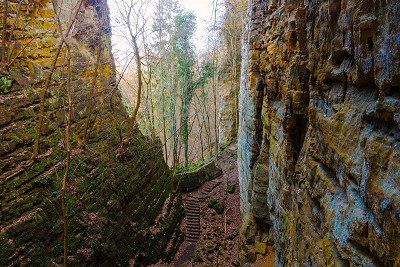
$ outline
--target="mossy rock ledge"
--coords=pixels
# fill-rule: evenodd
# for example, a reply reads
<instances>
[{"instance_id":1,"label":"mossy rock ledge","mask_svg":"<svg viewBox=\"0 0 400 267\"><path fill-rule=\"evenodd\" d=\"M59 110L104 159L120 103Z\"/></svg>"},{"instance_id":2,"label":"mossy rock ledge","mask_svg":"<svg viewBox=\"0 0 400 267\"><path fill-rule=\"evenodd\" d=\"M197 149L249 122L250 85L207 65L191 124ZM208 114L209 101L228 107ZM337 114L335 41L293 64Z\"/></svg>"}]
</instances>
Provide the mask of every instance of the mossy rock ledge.
<instances>
[{"instance_id":1,"label":"mossy rock ledge","mask_svg":"<svg viewBox=\"0 0 400 267\"><path fill-rule=\"evenodd\" d=\"M192 171L187 171L179 172L175 174L175 178L179 181L179 185L181 192L188 192L197 189L207 181L212 180L222 175L223 173L221 169L217 167L214 161L211 161Z\"/></svg>"}]
</instances>

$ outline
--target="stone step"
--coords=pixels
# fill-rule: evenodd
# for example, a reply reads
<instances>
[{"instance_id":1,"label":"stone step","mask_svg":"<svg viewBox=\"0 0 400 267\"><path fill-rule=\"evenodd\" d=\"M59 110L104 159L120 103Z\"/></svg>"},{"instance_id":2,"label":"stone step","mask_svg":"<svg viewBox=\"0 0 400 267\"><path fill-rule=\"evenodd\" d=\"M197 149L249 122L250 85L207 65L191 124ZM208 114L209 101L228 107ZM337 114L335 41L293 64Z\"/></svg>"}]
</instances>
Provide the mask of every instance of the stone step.
<instances>
[{"instance_id":1,"label":"stone step","mask_svg":"<svg viewBox=\"0 0 400 267\"><path fill-rule=\"evenodd\" d=\"M200 214L200 209L195 210L193 209L189 210L186 210L186 214Z\"/></svg>"},{"instance_id":2,"label":"stone step","mask_svg":"<svg viewBox=\"0 0 400 267\"><path fill-rule=\"evenodd\" d=\"M204 187L201 194L205 195L204 194L204 193L208 194L209 193L222 182L219 181L213 181L211 182Z\"/></svg>"},{"instance_id":3,"label":"stone step","mask_svg":"<svg viewBox=\"0 0 400 267\"><path fill-rule=\"evenodd\" d=\"M199 201L185 201L185 205L198 205L199 203Z\"/></svg>"},{"instance_id":4,"label":"stone step","mask_svg":"<svg viewBox=\"0 0 400 267\"><path fill-rule=\"evenodd\" d=\"M198 238L200 236L200 232L198 231L187 231L185 236L187 237L191 237Z\"/></svg>"},{"instance_id":5,"label":"stone step","mask_svg":"<svg viewBox=\"0 0 400 267\"><path fill-rule=\"evenodd\" d=\"M185 207L195 207L199 205L201 203L198 202L194 203L190 203L186 202L185 205Z\"/></svg>"},{"instance_id":6,"label":"stone step","mask_svg":"<svg viewBox=\"0 0 400 267\"><path fill-rule=\"evenodd\" d=\"M193 219L200 218L200 214L199 212L195 213L197 212L186 212L186 217Z\"/></svg>"},{"instance_id":7,"label":"stone step","mask_svg":"<svg viewBox=\"0 0 400 267\"><path fill-rule=\"evenodd\" d=\"M194 234L200 234L200 229L196 228L197 229L192 228L194 229L190 228L188 228L187 230L187 234L193 233Z\"/></svg>"},{"instance_id":8,"label":"stone step","mask_svg":"<svg viewBox=\"0 0 400 267\"><path fill-rule=\"evenodd\" d=\"M186 214L199 214L200 213L200 209L194 210L196 209L188 209L190 210L186 210Z\"/></svg>"},{"instance_id":9,"label":"stone step","mask_svg":"<svg viewBox=\"0 0 400 267\"><path fill-rule=\"evenodd\" d=\"M200 207L199 196L193 196L184 201L185 207L185 217L186 229L185 240L188 242L192 242L194 243L199 241L201 231L200 228Z\"/></svg>"},{"instance_id":10,"label":"stone step","mask_svg":"<svg viewBox=\"0 0 400 267\"><path fill-rule=\"evenodd\" d=\"M200 214L200 209L195 210L193 209L189 210L186 210L185 213L188 214Z\"/></svg>"},{"instance_id":11,"label":"stone step","mask_svg":"<svg viewBox=\"0 0 400 267\"><path fill-rule=\"evenodd\" d=\"M192 236L188 237L190 236L186 236L185 239L188 240L193 240L191 241L195 242L199 241L200 237L196 237Z\"/></svg>"},{"instance_id":12,"label":"stone step","mask_svg":"<svg viewBox=\"0 0 400 267\"><path fill-rule=\"evenodd\" d=\"M197 234L186 234L186 238L191 239L195 239L199 240L200 236Z\"/></svg>"},{"instance_id":13,"label":"stone step","mask_svg":"<svg viewBox=\"0 0 400 267\"><path fill-rule=\"evenodd\" d=\"M200 206L198 205L192 206L190 205L189 207L187 204L185 208L188 209L200 209Z\"/></svg>"},{"instance_id":14,"label":"stone step","mask_svg":"<svg viewBox=\"0 0 400 267\"><path fill-rule=\"evenodd\" d=\"M186 209L186 213L197 213L195 214L200 213L200 209Z\"/></svg>"}]
</instances>

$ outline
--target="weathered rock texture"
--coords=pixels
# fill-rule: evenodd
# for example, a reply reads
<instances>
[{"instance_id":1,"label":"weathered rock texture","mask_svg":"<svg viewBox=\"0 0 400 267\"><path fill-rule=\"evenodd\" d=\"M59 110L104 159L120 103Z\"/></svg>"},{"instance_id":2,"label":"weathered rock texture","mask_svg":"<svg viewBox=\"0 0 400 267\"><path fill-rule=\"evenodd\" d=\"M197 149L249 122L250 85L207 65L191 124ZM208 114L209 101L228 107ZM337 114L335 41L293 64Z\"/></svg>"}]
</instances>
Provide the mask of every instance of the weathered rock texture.
<instances>
[{"instance_id":1,"label":"weathered rock texture","mask_svg":"<svg viewBox=\"0 0 400 267\"><path fill-rule=\"evenodd\" d=\"M161 142L148 139L139 132L134 132L127 149L120 149L121 140L127 133L127 115L121 103L120 94L115 88L115 72L111 50L107 2L103 0L85 0L67 42L71 50L73 102L72 131L72 157L67 189L69 262L75 264L127 265L129 261L144 264L157 261L161 257L168 258L182 237L176 230L183 213L176 183L162 157ZM0 95L0 265L18 266L22 265L47 266L62 262L62 220L60 188L65 168L66 149L65 144L67 64L65 46L61 52L46 101L46 118L42 133L39 157L33 164L29 164L35 135L40 102L39 96L53 59L60 37L55 11L60 14L60 23L65 32L78 1L54 1L55 7L50 0L22 1L19 18L12 32L11 29L18 11L18 1L9 1L8 28L8 48L16 46L11 58L16 58L10 70L2 73L2 80L13 80L12 88L1 87Z\"/></svg>"},{"instance_id":2,"label":"weathered rock texture","mask_svg":"<svg viewBox=\"0 0 400 267\"><path fill-rule=\"evenodd\" d=\"M243 53L238 142L238 161L240 176L242 209L244 219L242 260L255 260L261 243L273 242L276 250L276 263L285 266L303 265L324 266L332 265L397 266L400 262L400 33L400 5L398 1L346 0L298 1L254 0L249 3L249 20Z\"/></svg>"},{"instance_id":3,"label":"weathered rock texture","mask_svg":"<svg viewBox=\"0 0 400 267\"><path fill-rule=\"evenodd\" d=\"M218 119L219 143L224 146L237 138L238 120L238 96L240 84L240 75L241 53L242 38L244 26L245 26L243 18L246 14L247 0L227 0L225 3L225 14L223 19L222 36L222 42L219 51L220 62L218 80L219 84L218 93L219 102L218 109Z\"/></svg>"},{"instance_id":4,"label":"weathered rock texture","mask_svg":"<svg viewBox=\"0 0 400 267\"><path fill-rule=\"evenodd\" d=\"M215 161L210 162L205 164L199 167L198 169L189 171L180 172L175 175L179 183L179 186L182 192L186 192L191 191L200 187L207 181L217 178L222 175L222 170L216 166Z\"/></svg>"},{"instance_id":5,"label":"weathered rock texture","mask_svg":"<svg viewBox=\"0 0 400 267\"><path fill-rule=\"evenodd\" d=\"M238 88L238 83L235 81L228 81L220 85L219 90L219 105L218 109L219 123L218 130L219 142L222 146L229 143L236 139L237 129L237 110Z\"/></svg>"}]
</instances>

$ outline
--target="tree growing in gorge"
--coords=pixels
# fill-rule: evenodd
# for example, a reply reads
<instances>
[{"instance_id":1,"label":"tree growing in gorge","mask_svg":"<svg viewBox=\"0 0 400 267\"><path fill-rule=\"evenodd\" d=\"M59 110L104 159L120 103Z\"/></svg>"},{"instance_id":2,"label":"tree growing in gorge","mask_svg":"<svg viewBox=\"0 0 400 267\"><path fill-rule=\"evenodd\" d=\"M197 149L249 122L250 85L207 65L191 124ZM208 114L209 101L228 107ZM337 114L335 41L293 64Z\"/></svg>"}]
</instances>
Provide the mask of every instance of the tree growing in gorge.
<instances>
[{"instance_id":1,"label":"tree growing in gorge","mask_svg":"<svg viewBox=\"0 0 400 267\"><path fill-rule=\"evenodd\" d=\"M126 94L128 107L132 108L135 124L143 131L154 137L158 136L162 139L165 159L173 166L177 166L181 163L189 164L189 159L195 159L198 154L195 148L189 152L191 138L199 133L200 123L194 116L210 117L208 107L200 109L206 114L195 114L191 117L193 110L193 99L197 99L196 89L203 88L201 99L208 99L208 90L204 90L211 77L215 76L214 68L212 63L203 63L212 60L208 58L200 60L201 56L197 55L192 41L196 28L196 19L193 13L184 12L176 0L158 0L147 4L142 1L132 1L127 2L120 0L118 7L119 17L116 22L120 26L113 32L119 35L126 44L127 51L118 51L124 54L128 66L124 69L129 69L126 73L121 75L123 80L122 89ZM206 132L205 136L209 137L211 130L209 121L208 126L202 125L201 130ZM148 17L151 7L154 3L154 17ZM137 63L129 66L133 58Z\"/></svg>"},{"instance_id":2,"label":"tree growing in gorge","mask_svg":"<svg viewBox=\"0 0 400 267\"><path fill-rule=\"evenodd\" d=\"M178 75L181 97L180 120L180 131L183 147L184 145L184 155L185 165L189 163L188 156L189 116L190 108L196 88L203 86L206 84L208 78L213 76L214 70L212 63L205 63L202 67L198 78L195 79L194 67L196 63L196 59L192 42L191 41L196 25L194 13L184 13L184 14L176 16L175 21L175 27L174 50L176 51L178 67Z\"/></svg>"}]
</instances>

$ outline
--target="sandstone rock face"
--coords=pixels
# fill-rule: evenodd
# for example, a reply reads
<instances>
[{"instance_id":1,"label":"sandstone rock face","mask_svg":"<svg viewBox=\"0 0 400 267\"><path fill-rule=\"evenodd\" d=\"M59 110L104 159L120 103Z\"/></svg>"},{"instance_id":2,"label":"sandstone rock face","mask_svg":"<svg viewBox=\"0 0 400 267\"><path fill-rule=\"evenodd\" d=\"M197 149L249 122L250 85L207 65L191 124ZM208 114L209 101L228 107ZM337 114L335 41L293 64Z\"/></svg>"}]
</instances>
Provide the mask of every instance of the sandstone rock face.
<instances>
[{"instance_id":1,"label":"sandstone rock face","mask_svg":"<svg viewBox=\"0 0 400 267\"><path fill-rule=\"evenodd\" d=\"M121 141L127 134L127 115L121 103L120 93L115 88L115 69L111 52L110 33L107 2L103 0L85 0L82 5L75 24L67 40L70 48L73 98L72 129L72 155L67 190L69 263L74 264L127 265L129 261L144 264L155 262L161 257L168 258L179 243L181 236L176 230L183 213L177 186L168 167L163 160L161 144L144 136L136 131L123 154L120 150ZM9 1L8 26L10 36L7 47L13 63L9 71L1 74L3 80L12 82L12 88L0 87L0 265L18 266L22 265L47 266L62 262L63 247L62 242L61 180L64 174L66 153L65 140L65 129L67 109L66 88L68 77L66 47L62 49L46 100L45 124L43 128L38 159L33 164L29 164L36 132L40 102L40 94L60 40L59 25L65 33L78 1L24 0L19 8L18 1ZM60 23L56 20L55 11L59 14ZM19 20L15 20L19 9ZM12 35L10 29L15 25Z\"/></svg>"},{"instance_id":2,"label":"sandstone rock face","mask_svg":"<svg viewBox=\"0 0 400 267\"><path fill-rule=\"evenodd\" d=\"M236 138L237 128L237 114L238 84L235 79L235 81L228 81L222 84L218 90L219 94L218 117L219 122L218 127L219 143L223 145L232 142Z\"/></svg>"},{"instance_id":3,"label":"sandstone rock face","mask_svg":"<svg viewBox=\"0 0 400 267\"><path fill-rule=\"evenodd\" d=\"M179 187L182 192L187 192L192 191L202 186L206 182L217 178L222 175L222 170L216 166L215 161L211 161L201 166L195 170L179 172L175 174L176 178L179 182Z\"/></svg>"},{"instance_id":4,"label":"sandstone rock face","mask_svg":"<svg viewBox=\"0 0 400 267\"><path fill-rule=\"evenodd\" d=\"M243 245L242 260L254 260L259 253L254 244L273 242L276 250L276 264L291 266L296 264L321 266L334 265L379 266L394 266L400 263L400 115L400 5L398 1L346 0L298 1L254 0L249 3L249 20L243 53L242 82L240 93L240 112L238 139L238 161L241 188L242 210L244 214Z\"/></svg>"},{"instance_id":5,"label":"sandstone rock face","mask_svg":"<svg viewBox=\"0 0 400 267\"><path fill-rule=\"evenodd\" d=\"M238 97L240 85L240 73L242 40L243 30L245 23L243 19L246 14L247 0L229 0L224 2L225 13L222 24L221 31L222 42L219 48L219 62L218 79L219 83L218 94L219 101L218 110L218 118L219 144L225 145L237 139L238 123Z\"/></svg>"}]
</instances>

